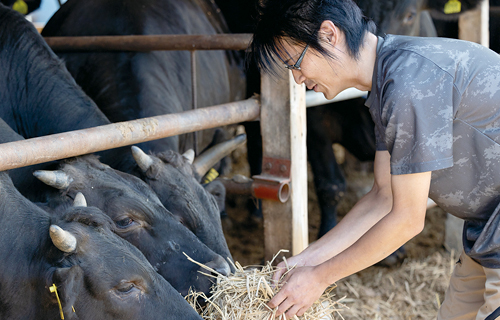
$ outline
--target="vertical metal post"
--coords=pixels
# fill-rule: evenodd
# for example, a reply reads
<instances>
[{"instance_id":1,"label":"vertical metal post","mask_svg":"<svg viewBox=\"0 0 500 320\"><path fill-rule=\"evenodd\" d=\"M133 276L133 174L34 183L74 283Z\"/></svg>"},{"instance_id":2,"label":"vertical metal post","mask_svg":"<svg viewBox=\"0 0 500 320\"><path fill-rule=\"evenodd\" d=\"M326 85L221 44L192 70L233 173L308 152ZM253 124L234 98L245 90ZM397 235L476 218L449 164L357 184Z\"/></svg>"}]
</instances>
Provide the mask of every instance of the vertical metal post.
<instances>
[{"instance_id":1,"label":"vertical metal post","mask_svg":"<svg viewBox=\"0 0 500 320\"><path fill-rule=\"evenodd\" d=\"M191 75L192 97L192 110L196 110L198 105L197 102L197 78L196 57L196 50L192 50L191 52L190 50L191 56ZM198 154L198 132L196 131L194 132L193 133L193 140L195 156L199 155Z\"/></svg>"}]
</instances>

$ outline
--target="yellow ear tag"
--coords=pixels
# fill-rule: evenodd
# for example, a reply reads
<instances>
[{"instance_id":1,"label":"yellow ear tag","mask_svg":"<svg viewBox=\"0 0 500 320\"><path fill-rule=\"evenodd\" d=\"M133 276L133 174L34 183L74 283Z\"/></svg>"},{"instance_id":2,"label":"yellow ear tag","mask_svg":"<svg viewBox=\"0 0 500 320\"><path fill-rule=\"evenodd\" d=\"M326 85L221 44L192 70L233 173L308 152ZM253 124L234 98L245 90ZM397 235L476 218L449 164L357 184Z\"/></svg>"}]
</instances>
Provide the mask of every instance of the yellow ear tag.
<instances>
[{"instance_id":1,"label":"yellow ear tag","mask_svg":"<svg viewBox=\"0 0 500 320\"><path fill-rule=\"evenodd\" d=\"M450 0L445 4L444 8L444 12L445 14L449 14L460 13L461 11L461 2L458 0Z\"/></svg>"},{"instance_id":2,"label":"yellow ear tag","mask_svg":"<svg viewBox=\"0 0 500 320\"><path fill-rule=\"evenodd\" d=\"M206 174L202 183L205 184L211 182L219 176L219 173L213 168L211 168L207 174Z\"/></svg>"},{"instance_id":3,"label":"yellow ear tag","mask_svg":"<svg viewBox=\"0 0 500 320\"><path fill-rule=\"evenodd\" d=\"M55 293L57 301L59 306L61 319L64 320L64 316L61 303L57 292L57 288L55 284L53 284L49 289L51 293Z\"/></svg>"},{"instance_id":4,"label":"yellow ear tag","mask_svg":"<svg viewBox=\"0 0 500 320\"><path fill-rule=\"evenodd\" d=\"M28 12L28 6L25 1L21 0L18 0L13 4L12 9L19 12L24 15L26 15Z\"/></svg>"}]
</instances>

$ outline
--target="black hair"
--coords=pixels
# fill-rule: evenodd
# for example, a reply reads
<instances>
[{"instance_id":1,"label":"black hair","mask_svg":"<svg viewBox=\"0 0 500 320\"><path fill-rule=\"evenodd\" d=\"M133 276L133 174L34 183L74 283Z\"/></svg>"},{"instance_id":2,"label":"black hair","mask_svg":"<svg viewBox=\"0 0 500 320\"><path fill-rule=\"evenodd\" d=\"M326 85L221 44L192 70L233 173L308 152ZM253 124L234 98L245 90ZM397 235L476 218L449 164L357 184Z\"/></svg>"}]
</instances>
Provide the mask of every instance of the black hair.
<instances>
[{"instance_id":1,"label":"black hair","mask_svg":"<svg viewBox=\"0 0 500 320\"><path fill-rule=\"evenodd\" d=\"M307 44L320 53L335 59L320 43L318 32L323 21L328 20L332 21L345 35L349 55L355 59L359 59L359 51L362 45L364 37L367 32L376 33L375 24L369 19L364 17L359 7L351 0L264 0L258 4L259 15L253 38L248 50L247 62L253 60L261 71L272 71L272 65L278 63L275 59L285 52L283 45L284 37L293 44Z\"/></svg>"}]
</instances>

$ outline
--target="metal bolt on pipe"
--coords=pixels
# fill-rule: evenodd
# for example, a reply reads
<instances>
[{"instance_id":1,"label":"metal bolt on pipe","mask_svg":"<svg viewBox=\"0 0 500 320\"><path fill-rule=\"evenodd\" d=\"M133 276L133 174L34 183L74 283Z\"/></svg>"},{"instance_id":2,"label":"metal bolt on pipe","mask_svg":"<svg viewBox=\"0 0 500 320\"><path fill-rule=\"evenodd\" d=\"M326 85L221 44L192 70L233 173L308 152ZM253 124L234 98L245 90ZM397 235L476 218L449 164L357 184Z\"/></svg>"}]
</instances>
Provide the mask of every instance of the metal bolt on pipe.
<instances>
[{"instance_id":1,"label":"metal bolt on pipe","mask_svg":"<svg viewBox=\"0 0 500 320\"><path fill-rule=\"evenodd\" d=\"M18 141L0 144L0 171L12 169L106 150L177 135L257 119L260 115L260 103L258 98L251 98L246 100L172 114L158 116L130 121L110 124L86 129L78 130Z\"/></svg>"}]
</instances>

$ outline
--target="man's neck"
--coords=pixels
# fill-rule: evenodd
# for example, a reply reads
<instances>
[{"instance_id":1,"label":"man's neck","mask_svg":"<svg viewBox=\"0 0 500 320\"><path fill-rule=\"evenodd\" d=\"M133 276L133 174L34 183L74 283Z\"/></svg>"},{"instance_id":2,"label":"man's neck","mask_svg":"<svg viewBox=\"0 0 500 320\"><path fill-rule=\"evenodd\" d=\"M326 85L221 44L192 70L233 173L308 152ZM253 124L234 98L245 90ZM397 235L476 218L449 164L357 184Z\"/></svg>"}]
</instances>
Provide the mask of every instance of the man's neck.
<instances>
[{"instance_id":1,"label":"man's neck","mask_svg":"<svg viewBox=\"0 0 500 320\"><path fill-rule=\"evenodd\" d=\"M375 65L378 37L373 34L369 32L365 36L363 45L360 51L360 56L357 62L356 71L357 69L357 75L356 79L357 85L355 85L356 88L363 91L370 91L372 86L372 79Z\"/></svg>"}]
</instances>

